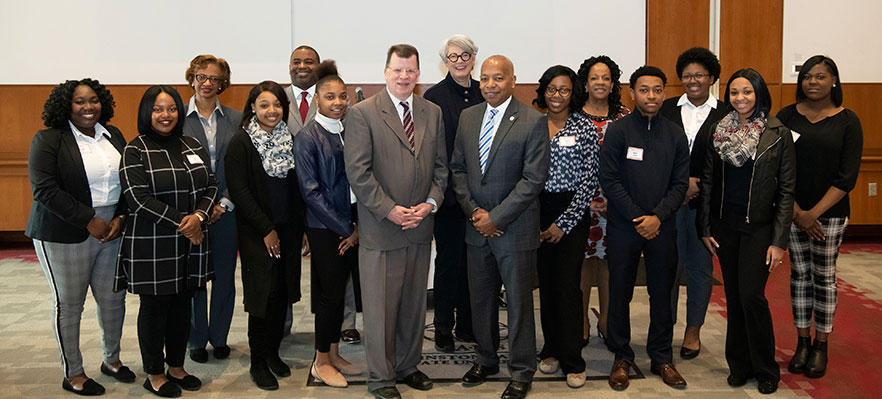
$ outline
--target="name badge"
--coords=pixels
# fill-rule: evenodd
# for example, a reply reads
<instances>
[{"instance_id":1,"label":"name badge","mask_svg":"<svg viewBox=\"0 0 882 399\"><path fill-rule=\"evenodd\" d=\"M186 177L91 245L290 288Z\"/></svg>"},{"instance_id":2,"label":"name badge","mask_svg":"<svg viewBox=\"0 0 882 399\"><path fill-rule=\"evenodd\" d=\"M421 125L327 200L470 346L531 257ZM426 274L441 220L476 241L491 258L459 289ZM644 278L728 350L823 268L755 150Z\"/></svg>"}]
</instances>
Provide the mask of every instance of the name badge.
<instances>
[{"instance_id":1,"label":"name badge","mask_svg":"<svg viewBox=\"0 0 882 399\"><path fill-rule=\"evenodd\" d=\"M195 154L188 154L186 158L190 164L195 165L203 164L202 158Z\"/></svg>"},{"instance_id":2,"label":"name badge","mask_svg":"<svg viewBox=\"0 0 882 399\"><path fill-rule=\"evenodd\" d=\"M628 147L627 152L627 159L632 160L638 161L642 161L643 159L643 149L641 148L632 147Z\"/></svg>"},{"instance_id":3,"label":"name badge","mask_svg":"<svg viewBox=\"0 0 882 399\"><path fill-rule=\"evenodd\" d=\"M559 146L564 147L568 147L575 146L576 142L574 136L565 136L559 138L559 143L558 141Z\"/></svg>"},{"instance_id":4,"label":"name badge","mask_svg":"<svg viewBox=\"0 0 882 399\"><path fill-rule=\"evenodd\" d=\"M79 148L82 154L87 154L92 153L92 151L91 146L87 143L81 143L83 144L79 144Z\"/></svg>"}]
</instances>

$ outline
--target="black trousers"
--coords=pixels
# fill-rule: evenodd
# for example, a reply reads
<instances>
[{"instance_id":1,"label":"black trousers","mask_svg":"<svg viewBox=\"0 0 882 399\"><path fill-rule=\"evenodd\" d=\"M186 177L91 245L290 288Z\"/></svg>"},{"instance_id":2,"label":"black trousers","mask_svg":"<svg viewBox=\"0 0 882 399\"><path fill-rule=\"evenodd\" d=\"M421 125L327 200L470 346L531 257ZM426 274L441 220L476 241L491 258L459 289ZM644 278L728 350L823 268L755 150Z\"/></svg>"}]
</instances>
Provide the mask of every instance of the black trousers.
<instances>
[{"instance_id":1,"label":"black trousers","mask_svg":"<svg viewBox=\"0 0 882 399\"><path fill-rule=\"evenodd\" d=\"M190 333L191 303L193 292L189 290L181 293L169 295L140 295L140 305L137 324L137 330L144 371L145 373L155 375L165 373L164 362L171 367L183 367L185 358L187 341Z\"/></svg>"},{"instance_id":2,"label":"black trousers","mask_svg":"<svg viewBox=\"0 0 882 399\"><path fill-rule=\"evenodd\" d=\"M310 262L312 295L316 302L313 306L315 314L315 349L323 353L329 352L331 344L339 342L344 310L344 303L347 278L357 263L357 247L350 248L341 257L338 247L344 238L332 231L327 229L306 228L306 234L310 244L311 258Z\"/></svg>"},{"instance_id":3,"label":"black trousers","mask_svg":"<svg viewBox=\"0 0 882 399\"><path fill-rule=\"evenodd\" d=\"M455 326L457 333L469 336L473 336L471 309L469 298L469 293L465 236L467 219L458 207L440 209L435 216L434 233L436 245L436 254L433 286L434 308L434 326L437 333L451 334Z\"/></svg>"},{"instance_id":4,"label":"black trousers","mask_svg":"<svg viewBox=\"0 0 882 399\"><path fill-rule=\"evenodd\" d=\"M769 276L768 267L765 263L766 253L771 242L772 229L770 224L756 225L748 225L741 221L733 223L728 221L712 220L711 229L713 236L720 246L717 251L721 266L727 303L727 331L725 355L732 374L741 376L754 377L758 380L780 381L780 368L775 360L775 345L772 318L764 291Z\"/></svg>"},{"instance_id":5,"label":"black trousers","mask_svg":"<svg viewBox=\"0 0 882 399\"><path fill-rule=\"evenodd\" d=\"M544 345L539 355L540 360L550 357L558 358L564 374L584 372L586 365L582 355L582 292L580 288L581 270L590 224L580 222L556 244L546 242L540 245L538 252L537 270L540 292L540 317L544 341ZM574 193L552 193L542 192L540 196L540 229L545 230L564 212L572 200Z\"/></svg>"},{"instance_id":6,"label":"black trousers","mask_svg":"<svg viewBox=\"0 0 882 399\"><path fill-rule=\"evenodd\" d=\"M678 260L676 239L677 235L675 220L671 218L661 225L659 236L649 241L638 234L631 224L620 225L611 219L607 229L608 244L607 249L609 270L608 344L618 360L624 360L633 363L635 355L631 347L630 308L641 252L644 257L646 269L646 280L650 304L650 323L647 341L647 352L651 360L656 363L673 363L672 351L673 321L670 297Z\"/></svg>"},{"instance_id":7,"label":"black trousers","mask_svg":"<svg viewBox=\"0 0 882 399\"><path fill-rule=\"evenodd\" d=\"M274 260L272 268L272 279L264 317L259 317L249 313L248 320L248 340L251 353L251 365L264 365L267 359L279 356L279 349L283 335L286 313L290 306L286 268L288 256L300 257L300 252L292 250L281 251L281 258ZM292 230L282 226L277 226L277 232L282 243L288 242ZM303 233L296 239L299 243Z\"/></svg>"}]
</instances>

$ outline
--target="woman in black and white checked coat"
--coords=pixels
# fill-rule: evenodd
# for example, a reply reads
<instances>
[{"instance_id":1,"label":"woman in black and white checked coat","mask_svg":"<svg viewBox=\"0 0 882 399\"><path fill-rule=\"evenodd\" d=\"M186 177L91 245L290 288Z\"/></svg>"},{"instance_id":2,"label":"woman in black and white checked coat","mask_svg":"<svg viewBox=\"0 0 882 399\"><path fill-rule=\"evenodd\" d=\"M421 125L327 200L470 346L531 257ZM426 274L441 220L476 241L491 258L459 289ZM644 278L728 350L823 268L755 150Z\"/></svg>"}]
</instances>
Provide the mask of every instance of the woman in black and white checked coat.
<instances>
[{"instance_id":1,"label":"woman in black and white checked coat","mask_svg":"<svg viewBox=\"0 0 882 399\"><path fill-rule=\"evenodd\" d=\"M208 216L217 196L217 187L210 165L210 159L196 138L183 136L183 107L179 94L170 86L152 86L145 93L139 106L138 123L139 136L127 144L122 157L120 175L122 189L129 206L129 217L123 237L116 277L116 289L124 289L141 296L138 320L138 334L144 369L148 377L143 386L148 390L161 396L179 396L180 389L199 390L202 382L184 371L183 367L191 315L191 300L194 290L204 288L213 275L206 238ZM169 373L164 373L164 362L169 364Z\"/></svg>"}]
</instances>

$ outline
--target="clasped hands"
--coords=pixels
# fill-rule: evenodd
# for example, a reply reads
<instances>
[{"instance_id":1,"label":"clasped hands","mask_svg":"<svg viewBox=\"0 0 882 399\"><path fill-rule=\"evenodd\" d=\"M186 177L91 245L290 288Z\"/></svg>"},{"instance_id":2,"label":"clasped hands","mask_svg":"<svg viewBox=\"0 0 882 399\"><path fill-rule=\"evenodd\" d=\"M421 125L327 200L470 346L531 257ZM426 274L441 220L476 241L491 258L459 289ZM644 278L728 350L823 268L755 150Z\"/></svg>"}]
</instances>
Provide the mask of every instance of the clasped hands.
<instances>
[{"instance_id":1,"label":"clasped hands","mask_svg":"<svg viewBox=\"0 0 882 399\"><path fill-rule=\"evenodd\" d=\"M637 232L644 238L648 240L656 238L659 234L660 221L658 217L654 215L644 215L632 220L636 224L634 227Z\"/></svg>"},{"instance_id":2,"label":"clasped hands","mask_svg":"<svg viewBox=\"0 0 882 399\"><path fill-rule=\"evenodd\" d=\"M505 233L499 229L492 220L488 212L482 208L478 208L471 214L470 220L477 231L485 237L499 237Z\"/></svg>"},{"instance_id":3,"label":"clasped hands","mask_svg":"<svg viewBox=\"0 0 882 399\"><path fill-rule=\"evenodd\" d=\"M194 214L190 214L183 217L178 229L180 233L190 240L193 245L200 245L204 238L202 230L202 223L195 213ZM201 212L200 210L195 212ZM204 213L202 217L205 217Z\"/></svg>"},{"instance_id":4,"label":"clasped hands","mask_svg":"<svg viewBox=\"0 0 882 399\"><path fill-rule=\"evenodd\" d=\"M87 230L91 236L97 239L102 243L105 243L113 240L120 236L122 232L122 228L123 216L121 215L114 218L108 223L98 217L93 217L87 225Z\"/></svg>"},{"instance_id":5,"label":"clasped hands","mask_svg":"<svg viewBox=\"0 0 882 399\"><path fill-rule=\"evenodd\" d=\"M401 226L401 230L406 230L416 228L426 216L430 214L434 207L431 203L425 202L409 207L408 208L396 204L389 212L386 217L389 220L397 225Z\"/></svg>"}]
</instances>

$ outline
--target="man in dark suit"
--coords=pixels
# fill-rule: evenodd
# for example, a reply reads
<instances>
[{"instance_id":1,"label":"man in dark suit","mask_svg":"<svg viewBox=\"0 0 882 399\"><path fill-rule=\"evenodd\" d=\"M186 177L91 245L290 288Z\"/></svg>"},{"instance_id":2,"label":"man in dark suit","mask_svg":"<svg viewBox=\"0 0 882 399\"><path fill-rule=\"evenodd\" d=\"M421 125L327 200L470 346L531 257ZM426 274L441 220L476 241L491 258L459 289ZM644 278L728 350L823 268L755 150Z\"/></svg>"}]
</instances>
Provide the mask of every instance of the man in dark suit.
<instances>
[{"instance_id":1,"label":"man in dark suit","mask_svg":"<svg viewBox=\"0 0 882 399\"><path fill-rule=\"evenodd\" d=\"M401 44L392 46L387 53L385 74L386 86L384 90L352 107L344 123L345 141L344 154L347 176L358 201L359 234L360 238L359 260L365 329L365 347L369 372L368 389L378 398L401 398L395 384L397 379L402 379L414 389L426 390L432 387L432 381L416 367L420 361L425 320L427 285L433 227L433 214L442 201L448 174L442 113L438 106L412 93L420 75L418 53L413 46Z\"/></svg>"},{"instance_id":2,"label":"man in dark suit","mask_svg":"<svg viewBox=\"0 0 882 399\"><path fill-rule=\"evenodd\" d=\"M535 268L540 229L538 196L547 178L549 157L548 131L546 118L532 108L512 98L516 80L511 60L496 54L483 62L480 77L480 89L486 102L464 110L460 117L451 165L452 179L458 202L472 222L466 234L470 298L473 315L473 328L478 347L477 361L462 379L465 384L478 384L499 371L498 295L502 284L506 287L507 299L510 356L509 365L512 380L502 395L503 399L525 398L537 366L532 292L536 281Z\"/></svg>"}]
</instances>

